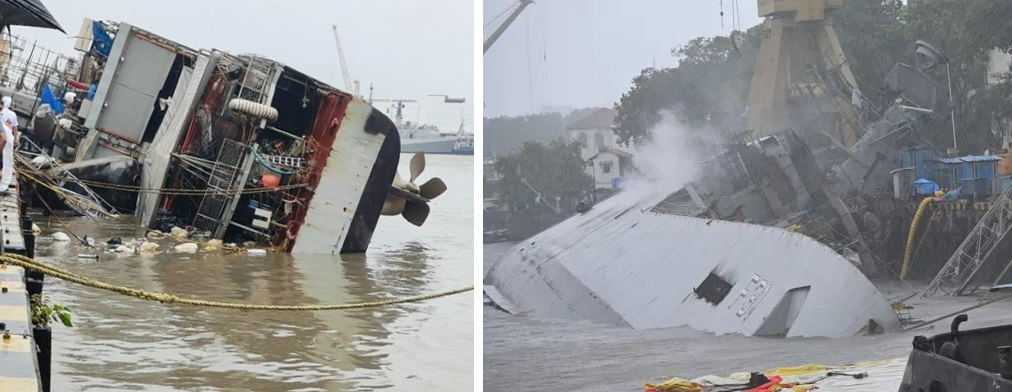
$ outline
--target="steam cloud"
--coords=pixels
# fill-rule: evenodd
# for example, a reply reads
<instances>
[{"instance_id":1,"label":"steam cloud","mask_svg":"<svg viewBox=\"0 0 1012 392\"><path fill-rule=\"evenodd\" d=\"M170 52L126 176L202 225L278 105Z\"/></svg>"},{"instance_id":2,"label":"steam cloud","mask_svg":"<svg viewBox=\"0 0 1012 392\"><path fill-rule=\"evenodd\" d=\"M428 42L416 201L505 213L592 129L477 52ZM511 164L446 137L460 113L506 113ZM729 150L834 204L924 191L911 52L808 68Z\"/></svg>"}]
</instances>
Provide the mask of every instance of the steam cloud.
<instances>
[{"instance_id":1,"label":"steam cloud","mask_svg":"<svg viewBox=\"0 0 1012 392\"><path fill-rule=\"evenodd\" d=\"M651 129L652 140L643 146L635 155L634 162L641 174L631 179L628 186L631 190L645 188L656 191L673 192L700 176L700 166L699 162L709 155L714 143L711 132L694 131L679 120L674 112L664 111L660 122Z\"/></svg>"}]
</instances>

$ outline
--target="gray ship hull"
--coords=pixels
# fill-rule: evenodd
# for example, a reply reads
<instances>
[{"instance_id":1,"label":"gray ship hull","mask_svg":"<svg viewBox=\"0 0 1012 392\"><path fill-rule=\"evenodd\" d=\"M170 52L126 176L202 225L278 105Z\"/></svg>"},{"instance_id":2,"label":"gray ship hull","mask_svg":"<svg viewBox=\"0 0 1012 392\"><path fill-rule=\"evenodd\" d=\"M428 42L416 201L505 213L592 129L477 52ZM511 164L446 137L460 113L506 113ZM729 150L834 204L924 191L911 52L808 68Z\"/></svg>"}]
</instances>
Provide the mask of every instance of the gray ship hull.
<instances>
[{"instance_id":1,"label":"gray ship hull","mask_svg":"<svg viewBox=\"0 0 1012 392\"><path fill-rule=\"evenodd\" d=\"M454 149L456 140L451 138L443 139L410 139L402 138L401 151L403 153L411 153L422 152L428 154L455 154Z\"/></svg>"},{"instance_id":2,"label":"gray ship hull","mask_svg":"<svg viewBox=\"0 0 1012 392\"><path fill-rule=\"evenodd\" d=\"M515 246L489 270L484 283L489 297L503 308L533 316L593 321L641 329L686 326L719 334L735 333L747 336L804 336L845 337L860 333L872 320L887 331L900 330L899 321L886 299L854 265L828 247L804 235L772 227L651 212L651 207L665 199L667 192L634 192L630 189Z\"/></svg>"}]
</instances>

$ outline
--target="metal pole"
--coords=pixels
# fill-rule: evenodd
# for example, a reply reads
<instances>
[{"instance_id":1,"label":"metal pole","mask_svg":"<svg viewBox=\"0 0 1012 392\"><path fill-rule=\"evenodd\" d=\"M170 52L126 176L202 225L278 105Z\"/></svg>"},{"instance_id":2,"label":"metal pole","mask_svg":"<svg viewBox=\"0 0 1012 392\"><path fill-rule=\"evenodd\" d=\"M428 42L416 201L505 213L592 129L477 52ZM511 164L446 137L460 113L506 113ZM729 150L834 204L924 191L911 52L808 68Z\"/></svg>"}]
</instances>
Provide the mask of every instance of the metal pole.
<instances>
[{"instance_id":1,"label":"metal pole","mask_svg":"<svg viewBox=\"0 0 1012 392\"><path fill-rule=\"evenodd\" d=\"M952 127L953 145L953 149L956 150L957 149L956 134L956 129L954 111L954 103L952 93L951 79L950 64L946 63L947 74L950 104L950 115Z\"/></svg>"},{"instance_id":2,"label":"metal pole","mask_svg":"<svg viewBox=\"0 0 1012 392\"><path fill-rule=\"evenodd\" d=\"M487 52L489 49L504 32L514 21L525 8L531 4L534 0L520 0L519 7L510 14L507 18L492 34L484 43L483 54Z\"/></svg>"}]
</instances>

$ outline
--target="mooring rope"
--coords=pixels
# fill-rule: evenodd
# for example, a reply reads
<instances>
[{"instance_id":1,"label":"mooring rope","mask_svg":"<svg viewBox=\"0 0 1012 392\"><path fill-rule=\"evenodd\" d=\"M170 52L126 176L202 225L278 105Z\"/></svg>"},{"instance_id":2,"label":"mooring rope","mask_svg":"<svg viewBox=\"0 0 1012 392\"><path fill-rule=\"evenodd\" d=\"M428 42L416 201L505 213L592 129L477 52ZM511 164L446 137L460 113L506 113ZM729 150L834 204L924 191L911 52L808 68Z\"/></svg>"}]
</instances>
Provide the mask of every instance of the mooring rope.
<instances>
[{"instance_id":1,"label":"mooring rope","mask_svg":"<svg viewBox=\"0 0 1012 392\"><path fill-rule=\"evenodd\" d=\"M0 262L38 271L53 277L90 287L114 292L141 299L156 301L163 303L174 303L198 306L221 308L249 310L302 311L342 310L371 308L418 302L454 295L474 290L474 285L455 289L422 295L379 301L355 303L311 305L271 305L210 301L182 298L172 294L152 292L133 288L105 283L64 270L21 255L13 254L0 255Z\"/></svg>"}]
</instances>

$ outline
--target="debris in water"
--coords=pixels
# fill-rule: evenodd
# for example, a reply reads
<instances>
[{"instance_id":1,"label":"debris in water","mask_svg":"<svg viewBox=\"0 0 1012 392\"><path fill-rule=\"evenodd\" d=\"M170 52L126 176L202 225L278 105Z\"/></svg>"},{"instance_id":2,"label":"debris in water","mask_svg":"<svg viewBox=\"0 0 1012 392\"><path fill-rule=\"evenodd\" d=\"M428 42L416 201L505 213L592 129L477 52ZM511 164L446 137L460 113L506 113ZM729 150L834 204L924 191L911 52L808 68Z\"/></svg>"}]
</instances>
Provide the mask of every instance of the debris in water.
<instances>
[{"instance_id":1,"label":"debris in water","mask_svg":"<svg viewBox=\"0 0 1012 392\"><path fill-rule=\"evenodd\" d=\"M182 253L196 253L198 250L198 245L195 243L185 243L183 244L177 245L173 248L175 252Z\"/></svg>"},{"instance_id":2,"label":"debris in water","mask_svg":"<svg viewBox=\"0 0 1012 392\"><path fill-rule=\"evenodd\" d=\"M248 251L247 249L247 254L253 256L263 256L267 254L267 251L264 249L249 249Z\"/></svg>"},{"instance_id":3,"label":"debris in water","mask_svg":"<svg viewBox=\"0 0 1012 392\"><path fill-rule=\"evenodd\" d=\"M139 247L139 251L142 253L153 253L158 250L159 244L151 242L143 242Z\"/></svg>"},{"instance_id":4,"label":"debris in water","mask_svg":"<svg viewBox=\"0 0 1012 392\"><path fill-rule=\"evenodd\" d=\"M207 241L204 246L204 250L209 252L218 250L219 249L223 247L223 242L219 239L212 239L208 241Z\"/></svg>"},{"instance_id":5,"label":"debris in water","mask_svg":"<svg viewBox=\"0 0 1012 392\"><path fill-rule=\"evenodd\" d=\"M164 237L167 234L160 231L154 230L147 232L146 238L151 239L156 239Z\"/></svg>"},{"instance_id":6,"label":"debris in water","mask_svg":"<svg viewBox=\"0 0 1012 392\"><path fill-rule=\"evenodd\" d=\"M123 244L123 242L121 238L119 237L114 237L107 241L107 244L112 245L119 245Z\"/></svg>"},{"instance_id":7,"label":"debris in water","mask_svg":"<svg viewBox=\"0 0 1012 392\"><path fill-rule=\"evenodd\" d=\"M171 230L170 235L178 239L186 239L188 238L189 232L185 229L184 229L177 227L172 227Z\"/></svg>"},{"instance_id":8,"label":"debris in water","mask_svg":"<svg viewBox=\"0 0 1012 392\"><path fill-rule=\"evenodd\" d=\"M113 249L113 252L118 253L134 253L134 248L124 245L120 245Z\"/></svg>"},{"instance_id":9,"label":"debris in water","mask_svg":"<svg viewBox=\"0 0 1012 392\"><path fill-rule=\"evenodd\" d=\"M97 259L95 260L99 259L99 255L95 254L80 254L79 253L78 258Z\"/></svg>"},{"instance_id":10,"label":"debris in water","mask_svg":"<svg viewBox=\"0 0 1012 392\"><path fill-rule=\"evenodd\" d=\"M94 247L95 242L94 239L90 238L86 235L80 240L80 245L83 247Z\"/></svg>"},{"instance_id":11,"label":"debris in water","mask_svg":"<svg viewBox=\"0 0 1012 392\"><path fill-rule=\"evenodd\" d=\"M32 232L34 235L38 235L41 234L41 228L37 225L34 223L32 223Z\"/></svg>"},{"instance_id":12,"label":"debris in water","mask_svg":"<svg viewBox=\"0 0 1012 392\"><path fill-rule=\"evenodd\" d=\"M53 237L54 241L59 242L69 242L70 240L69 236L67 234L60 232L54 232Z\"/></svg>"}]
</instances>

